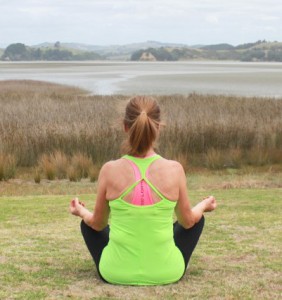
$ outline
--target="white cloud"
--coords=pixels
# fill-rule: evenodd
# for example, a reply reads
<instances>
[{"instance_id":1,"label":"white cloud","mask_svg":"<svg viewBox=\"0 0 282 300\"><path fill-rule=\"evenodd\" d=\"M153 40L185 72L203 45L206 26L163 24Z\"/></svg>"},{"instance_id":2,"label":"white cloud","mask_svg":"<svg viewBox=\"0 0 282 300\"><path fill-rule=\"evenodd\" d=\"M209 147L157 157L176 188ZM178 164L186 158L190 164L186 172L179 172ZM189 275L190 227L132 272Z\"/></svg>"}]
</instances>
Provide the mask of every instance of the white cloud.
<instances>
[{"instance_id":1,"label":"white cloud","mask_svg":"<svg viewBox=\"0 0 282 300\"><path fill-rule=\"evenodd\" d=\"M261 28L264 29L266 31L276 32L276 28L275 28L271 26L265 26Z\"/></svg>"},{"instance_id":2,"label":"white cloud","mask_svg":"<svg viewBox=\"0 0 282 300\"><path fill-rule=\"evenodd\" d=\"M245 1L241 0L230 2L218 0L142 0L82 0L78 1L68 0L47 0L43 1L37 0L14 0L0 1L1 16L0 21L0 41L8 44L17 40L31 44L42 42L47 40L73 41L100 44L108 44L127 43L150 39L164 41L181 42L190 44L226 42L237 44L243 42L253 41L259 37L258 22L263 22L261 29L262 38L279 40L278 28L282 28L282 2L278 0L270 0L266 1L256 0ZM248 28L246 33L243 28Z\"/></svg>"},{"instance_id":3,"label":"white cloud","mask_svg":"<svg viewBox=\"0 0 282 300\"><path fill-rule=\"evenodd\" d=\"M267 21L265 22L271 21L269 22L273 21L277 21L281 19L282 18L277 16L271 15L267 15L263 14L261 15L257 15L256 18L262 21Z\"/></svg>"},{"instance_id":4,"label":"white cloud","mask_svg":"<svg viewBox=\"0 0 282 300\"><path fill-rule=\"evenodd\" d=\"M218 24L219 22L219 18L215 15L209 15L207 16L206 16L205 20L209 23L214 24Z\"/></svg>"}]
</instances>

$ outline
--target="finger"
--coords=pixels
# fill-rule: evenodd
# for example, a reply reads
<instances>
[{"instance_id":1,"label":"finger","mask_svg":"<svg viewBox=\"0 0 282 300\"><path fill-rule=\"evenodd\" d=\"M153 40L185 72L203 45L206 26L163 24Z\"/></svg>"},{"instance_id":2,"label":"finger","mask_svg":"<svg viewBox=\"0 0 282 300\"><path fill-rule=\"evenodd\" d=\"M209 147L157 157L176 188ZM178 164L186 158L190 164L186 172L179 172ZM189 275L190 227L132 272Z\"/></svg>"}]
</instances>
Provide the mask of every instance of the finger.
<instances>
[{"instance_id":1,"label":"finger","mask_svg":"<svg viewBox=\"0 0 282 300\"><path fill-rule=\"evenodd\" d=\"M72 201L72 206L75 207L78 202L78 198L76 197L73 199L72 199L71 203Z\"/></svg>"}]
</instances>

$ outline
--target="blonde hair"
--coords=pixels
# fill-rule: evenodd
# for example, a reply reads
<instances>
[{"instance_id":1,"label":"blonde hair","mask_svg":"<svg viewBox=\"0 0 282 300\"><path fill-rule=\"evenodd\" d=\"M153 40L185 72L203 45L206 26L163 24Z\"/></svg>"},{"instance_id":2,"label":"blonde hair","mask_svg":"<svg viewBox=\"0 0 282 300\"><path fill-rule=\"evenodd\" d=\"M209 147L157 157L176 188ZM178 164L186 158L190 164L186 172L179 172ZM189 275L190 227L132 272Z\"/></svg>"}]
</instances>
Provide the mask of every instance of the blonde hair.
<instances>
[{"instance_id":1,"label":"blonde hair","mask_svg":"<svg viewBox=\"0 0 282 300\"><path fill-rule=\"evenodd\" d=\"M158 134L158 130L160 125L160 108L157 102L154 98L150 97L142 96L137 96L131 99L130 99L126 107L124 119L124 125L128 130L128 138L123 145L123 152L130 155L138 155L142 156L147 152L154 143L157 138Z\"/></svg>"}]
</instances>

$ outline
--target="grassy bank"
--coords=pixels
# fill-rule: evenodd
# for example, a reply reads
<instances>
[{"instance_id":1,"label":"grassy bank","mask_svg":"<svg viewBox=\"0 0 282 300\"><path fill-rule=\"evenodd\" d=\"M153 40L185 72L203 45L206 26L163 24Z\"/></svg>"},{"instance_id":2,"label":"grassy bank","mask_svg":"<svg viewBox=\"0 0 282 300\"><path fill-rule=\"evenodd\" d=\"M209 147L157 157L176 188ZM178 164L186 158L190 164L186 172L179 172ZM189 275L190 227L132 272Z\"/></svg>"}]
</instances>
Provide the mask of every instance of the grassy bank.
<instances>
[{"instance_id":1,"label":"grassy bank","mask_svg":"<svg viewBox=\"0 0 282 300\"><path fill-rule=\"evenodd\" d=\"M210 190L248 189L273 189L282 188L282 170L280 166L275 167L273 166L269 167L265 166L263 167L244 167L240 169L211 170L203 169L194 169L188 172L187 177L187 182L188 190L196 190L207 191L204 193L209 193ZM25 171L23 170L18 174L18 178L0 182L0 195L4 197L19 196L65 195L97 194L97 181L93 182L88 178L82 178L80 181L74 182L67 179L60 179L50 180L43 178L38 185L31 176L29 170Z\"/></svg>"},{"instance_id":2,"label":"grassy bank","mask_svg":"<svg viewBox=\"0 0 282 300\"><path fill-rule=\"evenodd\" d=\"M99 165L108 160L119 157L120 144L124 136L121 130L121 112L128 97L119 95L111 96L88 95L86 91L75 88L52 84L33 81L1 81L0 86L0 153L8 153L15 156L18 166L35 166L43 153L52 153L58 150L71 157L79 151L92 158L94 164ZM179 159L190 166L202 166L214 169L218 169L226 167L237 168L243 165L253 165L282 164L282 100L270 99L199 95L191 95L157 96L159 102L163 112L166 128L162 130L159 145L159 152L166 157Z\"/></svg>"},{"instance_id":3,"label":"grassy bank","mask_svg":"<svg viewBox=\"0 0 282 300\"><path fill-rule=\"evenodd\" d=\"M115 286L104 284L98 279L96 270L87 251L79 231L79 219L68 214L69 199L75 195L53 196L38 196L0 197L0 240L1 244L0 255L0 299L169 299L278 299L281 295L281 218L280 220L282 195L279 189L230 189L211 191L218 198L219 206L216 212L206 215L206 226L187 273L181 281L172 285L153 287L133 287ZM199 199L206 195L206 191L194 190L190 192L191 199ZM89 207L93 207L93 196L85 195L81 197Z\"/></svg>"},{"instance_id":4,"label":"grassy bank","mask_svg":"<svg viewBox=\"0 0 282 300\"><path fill-rule=\"evenodd\" d=\"M127 96L91 96L79 89L38 82L14 82L0 82L0 173L11 174L17 168L17 178L0 183L0 299L160 299L180 300L185 299L262 299L281 299L281 245L282 157L281 153L282 143L282 100L195 95L183 96L178 95L157 97L165 114L166 128L162 131L159 148L163 156L180 159L184 165L188 165L189 173L187 181L190 196L193 204L208 194L214 194L219 204L217 211L206 215L206 226L187 273L180 282L166 286L148 287L131 287L106 285L99 280L94 266L79 231L79 220L68 213L69 199L79 195L89 209L93 207L97 185L81 173L81 182L71 182L66 179L55 180L41 179L40 185L35 183L31 174L31 168L40 162L46 166L53 163L57 177L63 178L64 166L86 165L99 166L102 162L119 156L119 145L124 136L117 121Z\"/></svg>"}]
</instances>

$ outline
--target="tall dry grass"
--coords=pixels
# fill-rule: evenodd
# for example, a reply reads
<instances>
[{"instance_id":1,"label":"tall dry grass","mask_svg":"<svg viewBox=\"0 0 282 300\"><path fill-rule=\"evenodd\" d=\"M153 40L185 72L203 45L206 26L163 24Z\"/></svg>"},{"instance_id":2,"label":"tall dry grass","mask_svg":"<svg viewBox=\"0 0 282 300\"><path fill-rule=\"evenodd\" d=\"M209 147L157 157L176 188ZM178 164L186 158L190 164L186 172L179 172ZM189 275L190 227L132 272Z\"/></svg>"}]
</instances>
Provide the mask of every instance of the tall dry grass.
<instances>
[{"instance_id":1,"label":"tall dry grass","mask_svg":"<svg viewBox=\"0 0 282 300\"><path fill-rule=\"evenodd\" d=\"M91 157L95 163L99 163L109 159L117 157L119 150L119 143L121 139L121 135L119 131L111 125L117 116L115 105L119 100L119 97L85 96L81 90L53 84L43 84L39 82L29 81L22 82L12 81L2 81L0 84L0 151L7 153L14 153L18 159L20 166L32 166L36 164L41 155L45 153L49 154L59 150L67 155L72 155L79 152L85 153Z\"/></svg>"},{"instance_id":2,"label":"tall dry grass","mask_svg":"<svg viewBox=\"0 0 282 300\"><path fill-rule=\"evenodd\" d=\"M99 170L98 166L95 166L91 158L85 154L81 153L76 153L71 157L64 154L63 152L57 150L53 153L48 154L44 153L39 159L38 162L38 166L35 168L34 177L35 182L39 183L41 172L49 180L59 179L63 179L67 178L71 181L79 181L83 178L91 177L90 178L91 181L95 181L97 178L97 170Z\"/></svg>"},{"instance_id":3,"label":"tall dry grass","mask_svg":"<svg viewBox=\"0 0 282 300\"><path fill-rule=\"evenodd\" d=\"M190 159L190 164L196 163L202 165L212 166L212 168L218 168L226 166L237 167L243 164L261 165L268 163L282 163L282 99L250 98L228 96L220 96L191 94L187 96L176 95L159 97L159 101L161 104L165 113L166 126L161 135L160 143L160 148L166 156L175 157L188 153L187 157L195 157L194 161ZM198 154L203 154L200 158Z\"/></svg>"},{"instance_id":4,"label":"tall dry grass","mask_svg":"<svg viewBox=\"0 0 282 300\"><path fill-rule=\"evenodd\" d=\"M120 107L129 98L120 95L114 96L105 96L87 95L83 90L54 84L31 81L1 81L0 86L0 152L14 154L20 166L34 166L42 155L59 151L65 155L72 156L76 153L83 153L91 158L96 166L108 160L114 159L120 156L120 145L124 135L117 121L122 117ZM237 167L243 164L251 164L282 163L282 99L272 99L233 97L190 94L186 96L179 95L165 96L156 96L159 102L164 115L166 127L162 129L159 144L159 150L162 155L169 158L181 157L183 164L199 165L217 168L226 166Z\"/></svg>"},{"instance_id":5,"label":"tall dry grass","mask_svg":"<svg viewBox=\"0 0 282 300\"><path fill-rule=\"evenodd\" d=\"M0 181L5 180L7 180L15 177L17 164L17 161L14 155L10 154L8 154L0 153Z\"/></svg>"}]
</instances>

